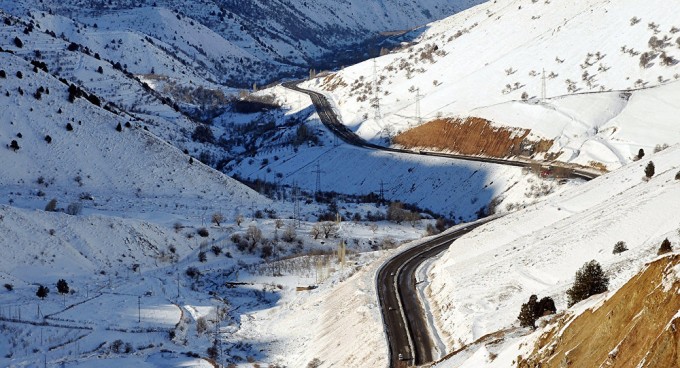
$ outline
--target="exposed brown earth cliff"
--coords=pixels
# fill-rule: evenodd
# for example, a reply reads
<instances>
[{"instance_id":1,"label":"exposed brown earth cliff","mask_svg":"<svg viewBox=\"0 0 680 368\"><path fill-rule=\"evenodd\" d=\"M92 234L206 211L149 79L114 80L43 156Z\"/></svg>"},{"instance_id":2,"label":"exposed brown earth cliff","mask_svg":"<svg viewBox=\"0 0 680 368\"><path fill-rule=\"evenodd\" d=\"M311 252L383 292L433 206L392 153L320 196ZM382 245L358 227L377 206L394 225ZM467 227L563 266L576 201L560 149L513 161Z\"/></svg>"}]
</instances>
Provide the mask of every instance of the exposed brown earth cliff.
<instances>
[{"instance_id":1,"label":"exposed brown earth cliff","mask_svg":"<svg viewBox=\"0 0 680 368\"><path fill-rule=\"evenodd\" d=\"M669 368L680 367L679 347L680 339L680 255L676 254L658 260L647 265L646 269L634 277L601 306L595 310L589 310L576 317L567 315L552 330L541 336L535 349L530 357L518 361L519 368L614 367Z\"/></svg>"},{"instance_id":2,"label":"exposed brown earth cliff","mask_svg":"<svg viewBox=\"0 0 680 368\"><path fill-rule=\"evenodd\" d=\"M490 121L480 118L470 117L463 119L439 119L424 124L400 134L393 138L393 143L408 148L430 148L468 155L479 155L500 158L521 155L528 155L547 152L553 144L551 140L531 141L527 139L531 131L527 129L515 128L506 128L493 126Z\"/></svg>"}]
</instances>

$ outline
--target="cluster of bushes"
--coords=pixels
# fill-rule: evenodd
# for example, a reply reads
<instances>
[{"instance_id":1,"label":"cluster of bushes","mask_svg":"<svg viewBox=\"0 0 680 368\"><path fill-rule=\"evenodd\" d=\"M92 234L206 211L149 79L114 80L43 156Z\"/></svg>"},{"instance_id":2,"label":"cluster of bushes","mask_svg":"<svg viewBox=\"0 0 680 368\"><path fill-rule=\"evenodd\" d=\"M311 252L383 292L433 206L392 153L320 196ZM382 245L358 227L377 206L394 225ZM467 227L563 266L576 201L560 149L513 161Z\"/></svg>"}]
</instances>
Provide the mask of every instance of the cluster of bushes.
<instances>
[{"instance_id":1,"label":"cluster of bushes","mask_svg":"<svg viewBox=\"0 0 680 368\"><path fill-rule=\"evenodd\" d=\"M94 105L101 107L101 100L97 96L93 94L89 94L84 91L79 87L74 85L75 84L70 84L68 90L69 95L68 99L72 104L78 98L82 97Z\"/></svg>"},{"instance_id":2,"label":"cluster of bushes","mask_svg":"<svg viewBox=\"0 0 680 368\"><path fill-rule=\"evenodd\" d=\"M248 114L265 112L278 109L282 106L275 101L275 97L272 95L257 96L255 95L250 95L243 98L235 101L231 103L232 111L244 114Z\"/></svg>"},{"instance_id":3,"label":"cluster of bushes","mask_svg":"<svg viewBox=\"0 0 680 368\"><path fill-rule=\"evenodd\" d=\"M59 279L56 284L57 290L62 295L68 294L71 290L67 282L63 279ZM39 285L35 295L41 299L43 299L49 295L50 289L43 285ZM7 289L11 291L14 287ZM7 288L8 283L4 286Z\"/></svg>"},{"instance_id":4,"label":"cluster of bushes","mask_svg":"<svg viewBox=\"0 0 680 368\"><path fill-rule=\"evenodd\" d=\"M567 289L568 308L581 301L586 299L593 295L599 294L608 291L609 279L605 274L600 264L594 260L587 262L576 272L574 282L571 288ZM555 313L556 309L553 300L549 298L543 298L539 302L536 295L531 295L529 302L522 305L518 318L522 327L529 327L536 328L535 321L542 316L548 314ZM673 251L672 245L668 238L665 238L657 251L657 255L662 255ZM613 253L618 254L628 250L625 241L619 241L614 246Z\"/></svg>"},{"instance_id":5,"label":"cluster of bushes","mask_svg":"<svg viewBox=\"0 0 680 368\"><path fill-rule=\"evenodd\" d=\"M522 304L519 316L518 317L521 327L530 327L534 329L536 328L535 323L537 319L546 315L553 314L556 312L555 304L552 298L548 297L544 297L539 302L537 295L531 295L527 303Z\"/></svg>"},{"instance_id":6,"label":"cluster of bushes","mask_svg":"<svg viewBox=\"0 0 680 368\"><path fill-rule=\"evenodd\" d=\"M404 203L398 202L392 202L388 207L386 214L387 220L400 224L405 221L408 221L414 224L421 219L420 213L406 209Z\"/></svg>"},{"instance_id":7,"label":"cluster of bushes","mask_svg":"<svg viewBox=\"0 0 680 368\"><path fill-rule=\"evenodd\" d=\"M74 202L68 205L66 209L61 209L57 208L58 202L56 198L52 198L46 205L44 210L47 212L63 212L69 215L76 216L81 214L83 207L82 203L78 202Z\"/></svg>"}]
</instances>

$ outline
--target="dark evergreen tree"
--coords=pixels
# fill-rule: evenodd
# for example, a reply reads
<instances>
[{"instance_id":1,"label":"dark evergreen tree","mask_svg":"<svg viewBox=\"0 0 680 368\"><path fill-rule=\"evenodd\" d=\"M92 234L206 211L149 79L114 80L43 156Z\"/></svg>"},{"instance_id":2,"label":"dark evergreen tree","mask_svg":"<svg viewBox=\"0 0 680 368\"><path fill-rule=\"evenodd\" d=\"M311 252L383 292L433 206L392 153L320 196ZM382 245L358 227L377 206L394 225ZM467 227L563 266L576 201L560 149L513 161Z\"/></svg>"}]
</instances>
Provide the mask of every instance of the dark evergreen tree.
<instances>
[{"instance_id":1,"label":"dark evergreen tree","mask_svg":"<svg viewBox=\"0 0 680 368\"><path fill-rule=\"evenodd\" d=\"M520 327L530 327L534 329L536 328L535 324L536 318L537 320L536 313L537 295L532 295L527 303L522 304L518 318L520 322Z\"/></svg>"},{"instance_id":2,"label":"dark evergreen tree","mask_svg":"<svg viewBox=\"0 0 680 368\"><path fill-rule=\"evenodd\" d=\"M52 139L50 135L46 135L44 139L49 145L52 141Z\"/></svg>"},{"instance_id":3,"label":"dark evergreen tree","mask_svg":"<svg viewBox=\"0 0 680 368\"><path fill-rule=\"evenodd\" d=\"M47 296L49 292L49 288L46 287L42 285L40 285L36 293L36 296L42 299L43 299Z\"/></svg>"},{"instance_id":4,"label":"dark evergreen tree","mask_svg":"<svg viewBox=\"0 0 680 368\"><path fill-rule=\"evenodd\" d=\"M68 283L63 279L59 279L56 284L57 289L60 294L66 294L68 293L70 289Z\"/></svg>"},{"instance_id":5,"label":"dark evergreen tree","mask_svg":"<svg viewBox=\"0 0 680 368\"><path fill-rule=\"evenodd\" d=\"M198 125L192 134L192 139L197 142L204 143L213 143L215 138L212 131L209 126L203 125Z\"/></svg>"},{"instance_id":6,"label":"dark evergreen tree","mask_svg":"<svg viewBox=\"0 0 680 368\"><path fill-rule=\"evenodd\" d=\"M645 169L645 175L647 178L651 178L655 173L655 166L653 162L651 160L647 165Z\"/></svg>"},{"instance_id":7,"label":"dark evergreen tree","mask_svg":"<svg viewBox=\"0 0 680 368\"><path fill-rule=\"evenodd\" d=\"M645 153L643 149L641 147L638 152L637 158L640 159L642 159L644 157Z\"/></svg>"},{"instance_id":8,"label":"dark evergreen tree","mask_svg":"<svg viewBox=\"0 0 680 368\"><path fill-rule=\"evenodd\" d=\"M14 38L14 43L17 48L22 48L23 46L23 42L17 37Z\"/></svg>"},{"instance_id":9,"label":"dark evergreen tree","mask_svg":"<svg viewBox=\"0 0 680 368\"><path fill-rule=\"evenodd\" d=\"M670 242L667 237L661 244L658 250L657 254L660 255L674 251L673 250Z\"/></svg>"},{"instance_id":10,"label":"dark evergreen tree","mask_svg":"<svg viewBox=\"0 0 680 368\"><path fill-rule=\"evenodd\" d=\"M66 128L67 131L73 131L73 127L71 123L67 123Z\"/></svg>"},{"instance_id":11,"label":"dark evergreen tree","mask_svg":"<svg viewBox=\"0 0 680 368\"><path fill-rule=\"evenodd\" d=\"M600 265L597 261L593 260L586 263L575 273L575 281L572 287L567 290L568 302L569 307L593 295L602 293L608 290L609 279L605 275Z\"/></svg>"},{"instance_id":12,"label":"dark evergreen tree","mask_svg":"<svg viewBox=\"0 0 680 368\"><path fill-rule=\"evenodd\" d=\"M20 149L20 146L19 146L17 141L16 140L12 140L9 147L14 151L16 151Z\"/></svg>"},{"instance_id":13,"label":"dark evergreen tree","mask_svg":"<svg viewBox=\"0 0 680 368\"><path fill-rule=\"evenodd\" d=\"M625 242L624 241L620 241L616 243L613 250L613 254L618 254L628 250L628 249Z\"/></svg>"},{"instance_id":14,"label":"dark evergreen tree","mask_svg":"<svg viewBox=\"0 0 680 368\"><path fill-rule=\"evenodd\" d=\"M120 122L119 122L116 127L116 129L118 132L122 132L122 126Z\"/></svg>"},{"instance_id":15,"label":"dark evergreen tree","mask_svg":"<svg viewBox=\"0 0 680 368\"><path fill-rule=\"evenodd\" d=\"M537 304L536 314L537 318L547 315L556 313L556 307L553 299L549 297L543 297Z\"/></svg>"}]
</instances>

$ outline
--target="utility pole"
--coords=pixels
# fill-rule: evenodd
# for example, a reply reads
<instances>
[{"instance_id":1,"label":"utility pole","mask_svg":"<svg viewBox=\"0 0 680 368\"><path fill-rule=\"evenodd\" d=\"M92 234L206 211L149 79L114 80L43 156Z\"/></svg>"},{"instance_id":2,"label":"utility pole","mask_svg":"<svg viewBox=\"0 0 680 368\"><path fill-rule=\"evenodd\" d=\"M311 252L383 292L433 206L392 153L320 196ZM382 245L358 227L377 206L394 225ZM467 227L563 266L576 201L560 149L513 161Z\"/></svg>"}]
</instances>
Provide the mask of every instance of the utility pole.
<instances>
[{"instance_id":1,"label":"utility pole","mask_svg":"<svg viewBox=\"0 0 680 368\"><path fill-rule=\"evenodd\" d=\"M141 296L138 296L138 323L141 323Z\"/></svg>"},{"instance_id":2,"label":"utility pole","mask_svg":"<svg viewBox=\"0 0 680 368\"><path fill-rule=\"evenodd\" d=\"M377 64L377 60L373 58L373 94L374 96L372 102L372 106L374 109L374 120L378 122L381 118L380 100L379 93L378 79Z\"/></svg>"}]
</instances>

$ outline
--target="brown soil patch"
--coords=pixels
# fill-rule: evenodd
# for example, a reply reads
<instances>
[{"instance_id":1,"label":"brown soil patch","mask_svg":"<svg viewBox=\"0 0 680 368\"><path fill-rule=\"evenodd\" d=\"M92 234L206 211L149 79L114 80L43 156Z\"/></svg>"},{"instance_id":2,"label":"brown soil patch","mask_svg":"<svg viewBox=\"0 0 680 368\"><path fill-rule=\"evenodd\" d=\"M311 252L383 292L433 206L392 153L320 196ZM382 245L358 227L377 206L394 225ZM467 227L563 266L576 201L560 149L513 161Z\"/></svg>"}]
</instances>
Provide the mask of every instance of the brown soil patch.
<instances>
[{"instance_id":1,"label":"brown soil patch","mask_svg":"<svg viewBox=\"0 0 680 368\"><path fill-rule=\"evenodd\" d=\"M525 155L529 156L534 154L547 152L554 143L550 140L543 140L535 142L526 139L531 131L527 129L497 127L492 125L490 121L475 116L463 119L441 119L432 121L400 134L393 139L393 143L397 144L406 148L431 148L469 155L480 155L499 158L511 156Z\"/></svg>"},{"instance_id":2,"label":"brown soil patch","mask_svg":"<svg viewBox=\"0 0 680 368\"><path fill-rule=\"evenodd\" d=\"M584 367L638 367L645 368L668 367L680 367L680 317L677 313L680 309L680 281L674 277L668 277L675 272L671 269L680 264L680 255L676 254L661 259L647 265L646 269L631 279L615 294L596 310L590 310L576 317L568 317L539 339L536 347L530 358L518 361L518 368ZM559 336L558 332L573 318L572 322Z\"/></svg>"}]
</instances>

